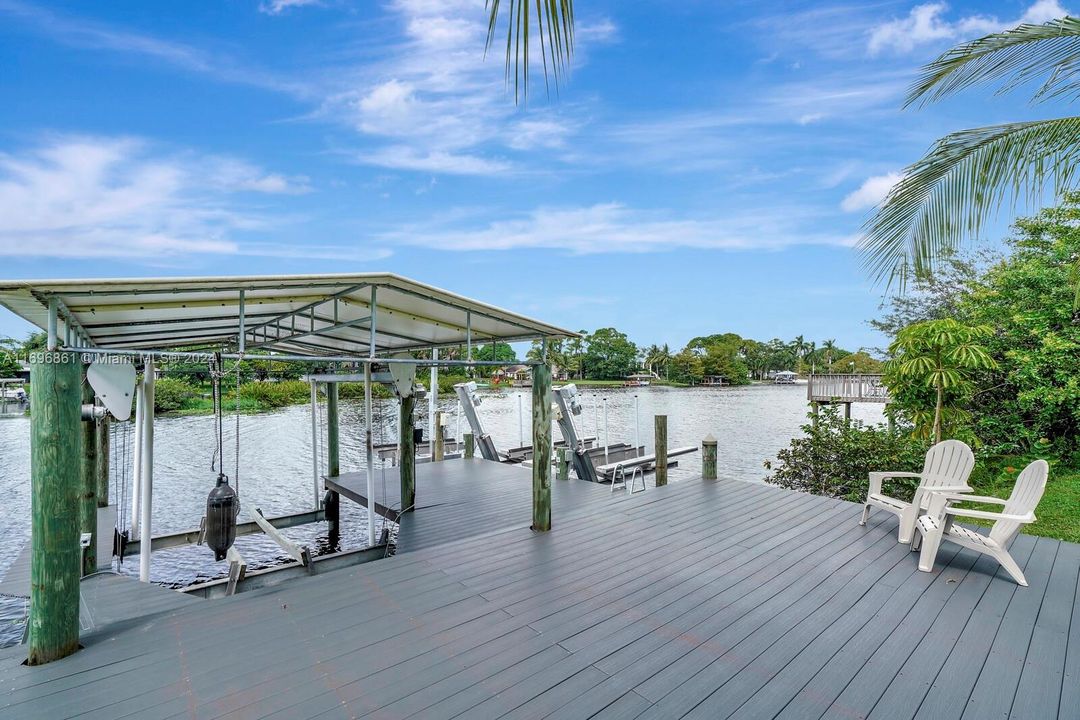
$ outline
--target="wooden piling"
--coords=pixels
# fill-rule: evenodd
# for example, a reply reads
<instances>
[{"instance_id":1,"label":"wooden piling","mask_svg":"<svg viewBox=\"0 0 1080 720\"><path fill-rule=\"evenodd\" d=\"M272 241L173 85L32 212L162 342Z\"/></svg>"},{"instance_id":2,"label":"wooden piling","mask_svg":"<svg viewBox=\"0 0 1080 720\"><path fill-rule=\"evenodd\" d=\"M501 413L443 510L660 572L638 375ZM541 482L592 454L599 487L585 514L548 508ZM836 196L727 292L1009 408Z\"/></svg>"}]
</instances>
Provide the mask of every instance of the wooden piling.
<instances>
[{"instance_id":1,"label":"wooden piling","mask_svg":"<svg viewBox=\"0 0 1080 720\"><path fill-rule=\"evenodd\" d=\"M86 575L96 571L97 523L97 441L96 422L93 418L81 420L81 445L79 512L79 521L80 533L91 533L90 545L82 550L82 574ZM95 393L85 378L85 367L82 371L81 396L81 404L93 406L95 399Z\"/></svg>"},{"instance_id":2,"label":"wooden piling","mask_svg":"<svg viewBox=\"0 0 1080 720\"><path fill-rule=\"evenodd\" d=\"M473 459L475 455L475 436L471 433L464 433L463 437L464 445L464 459Z\"/></svg>"},{"instance_id":3,"label":"wooden piling","mask_svg":"<svg viewBox=\"0 0 1080 720\"><path fill-rule=\"evenodd\" d=\"M340 476L340 442L339 419L339 388L337 383L333 382L325 383L326 393L327 429L327 452L328 476L335 477Z\"/></svg>"},{"instance_id":4,"label":"wooden piling","mask_svg":"<svg viewBox=\"0 0 1080 720\"><path fill-rule=\"evenodd\" d=\"M708 480L715 480L717 477L717 439L709 433L702 442L702 478Z\"/></svg>"},{"instance_id":5,"label":"wooden piling","mask_svg":"<svg viewBox=\"0 0 1080 720\"><path fill-rule=\"evenodd\" d=\"M432 449L432 461L443 461L445 454L443 428L443 411L436 411L434 414L434 422L433 426L434 436L430 440L430 446Z\"/></svg>"},{"instance_id":6,"label":"wooden piling","mask_svg":"<svg viewBox=\"0 0 1080 720\"><path fill-rule=\"evenodd\" d=\"M561 481L568 481L570 463L569 450L565 448L559 448L557 452L557 479Z\"/></svg>"},{"instance_id":7,"label":"wooden piling","mask_svg":"<svg viewBox=\"0 0 1080 720\"><path fill-rule=\"evenodd\" d=\"M81 363L76 353L51 351L35 353L31 357L31 582L28 628L28 665L39 665L70 655L79 648L79 594L80 564L79 529L81 388Z\"/></svg>"},{"instance_id":8,"label":"wooden piling","mask_svg":"<svg viewBox=\"0 0 1080 720\"><path fill-rule=\"evenodd\" d=\"M667 415L656 415L654 419L655 476L655 485L659 487L667 484L668 476L667 437Z\"/></svg>"},{"instance_id":9,"label":"wooden piling","mask_svg":"<svg viewBox=\"0 0 1080 720\"><path fill-rule=\"evenodd\" d=\"M399 461L399 468L401 511L405 512L415 504L415 448L413 415L415 406L415 396L401 397L400 406L399 433L400 456Z\"/></svg>"},{"instance_id":10,"label":"wooden piling","mask_svg":"<svg viewBox=\"0 0 1080 720\"><path fill-rule=\"evenodd\" d=\"M533 366L532 403L532 440L533 448L532 469L533 491L533 517L532 530L547 531L551 529L551 499L550 495L552 435L551 422L551 368L545 364Z\"/></svg>"},{"instance_id":11,"label":"wooden piling","mask_svg":"<svg viewBox=\"0 0 1080 720\"><path fill-rule=\"evenodd\" d=\"M111 420L109 414L97 421L95 429L97 447L96 480L97 486L96 493L97 507L108 507L110 499L110 436Z\"/></svg>"}]
</instances>

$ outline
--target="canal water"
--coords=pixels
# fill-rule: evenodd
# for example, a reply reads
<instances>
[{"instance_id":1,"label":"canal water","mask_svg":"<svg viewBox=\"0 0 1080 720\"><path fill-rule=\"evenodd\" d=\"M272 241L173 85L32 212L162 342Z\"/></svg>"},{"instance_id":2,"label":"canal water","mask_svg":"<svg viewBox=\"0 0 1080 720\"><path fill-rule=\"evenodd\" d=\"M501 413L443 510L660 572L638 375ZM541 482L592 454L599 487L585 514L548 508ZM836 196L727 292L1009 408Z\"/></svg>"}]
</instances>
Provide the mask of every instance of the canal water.
<instances>
[{"instance_id":1,"label":"canal water","mask_svg":"<svg viewBox=\"0 0 1080 720\"><path fill-rule=\"evenodd\" d=\"M762 464L798 435L807 420L806 385L791 385L757 385L735 388L671 388L663 387L582 389L583 412L577 419L580 432L598 437L600 443L635 442L653 448L653 415L668 415L669 447L697 446L708 433L717 438L719 475L759 483L767 475ZM239 476L232 478L242 497L241 521L256 507L269 516L312 510L314 502L310 406L295 406L268 413L239 417ZM154 535L197 528L216 475L211 466L216 441L212 416L160 418L155 421ZM4 499L0 519L0 577L30 538L30 483L29 418L0 418L0 494ZM481 418L499 449L531 442L529 389L482 390ZM180 587L228 574L225 562L216 563L206 547L184 547L154 553L150 579L165 586ZM285 530L284 535L320 553L364 546L367 536L367 511L343 499L341 505L342 534L336 549L328 546L325 522ZM341 402L341 447L343 472L364 468L362 402ZM276 544L260 534L237 538L236 547L254 569L287 561ZM0 647L19 640L25 615L25 601L0 596ZM376 400L373 427L376 443L396 442L396 401ZM110 501L119 506L122 530L130 525L131 476L114 473ZM129 423L115 423L112 450L115 466L130 467L133 441ZM225 417L225 472L234 477L237 439L235 417ZM468 429L454 396L441 397L439 406L448 416L451 432L459 436ZM678 457L679 466L670 471L670 481L700 475L700 452ZM883 422L882 405L853 405L853 417L867 422ZM120 572L138 575L137 557L117 566ZM427 402L420 401L417 410L417 423L427 429ZM325 418L320 415L320 435L324 435Z\"/></svg>"}]
</instances>

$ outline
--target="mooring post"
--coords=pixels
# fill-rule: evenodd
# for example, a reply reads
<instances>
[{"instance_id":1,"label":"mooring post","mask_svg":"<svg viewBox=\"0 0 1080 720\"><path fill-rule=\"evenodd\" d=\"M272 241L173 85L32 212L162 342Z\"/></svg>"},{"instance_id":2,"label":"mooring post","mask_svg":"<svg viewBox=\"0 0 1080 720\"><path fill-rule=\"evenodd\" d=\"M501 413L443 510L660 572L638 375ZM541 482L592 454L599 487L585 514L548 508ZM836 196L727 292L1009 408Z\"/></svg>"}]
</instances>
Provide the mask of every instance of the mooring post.
<instances>
[{"instance_id":1,"label":"mooring post","mask_svg":"<svg viewBox=\"0 0 1080 720\"><path fill-rule=\"evenodd\" d=\"M667 484L668 475L667 450L667 415L656 415L654 419L655 474L655 485L659 487Z\"/></svg>"},{"instance_id":2,"label":"mooring post","mask_svg":"<svg viewBox=\"0 0 1080 720\"><path fill-rule=\"evenodd\" d=\"M326 386L327 404L327 473L329 477L336 477L340 475L340 443L339 420L339 385L335 382L327 382ZM339 498L336 492L328 489L324 494L323 506L324 510L324 515L328 523L328 531L333 537L339 533Z\"/></svg>"},{"instance_id":3,"label":"mooring post","mask_svg":"<svg viewBox=\"0 0 1080 720\"><path fill-rule=\"evenodd\" d=\"M39 665L70 655L79 648L79 587L81 553L79 531L81 384L81 363L76 353L55 351L55 344L52 351L35 353L31 358L31 581L28 629L28 665Z\"/></svg>"},{"instance_id":4,"label":"mooring post","mask_svg":"<svg viewBox=\"0 0 1080 720\"><path fill-rule=\"evenodd\" d=\"M532 469L533 491L533 530L544 531L551 530L551 500L550 496L552 432L551 425L551 371L547 364L533 366L532 403L532 432L533 448Z\"/></svg>"},{"instance_id":5,"label":"mooring post","mask_svg":"<svg viewBox=\"0 0 1080 720\"><path fill-rule=\"evenodd\" d=\"M338 384L334 382L327 382L326 387L327 436L328 476L335 477L340 476L339 414L338 407Z\"/></svg>"},{"instance_id":6,"label":"mooring post","mask_svg":"<svg viewBox=\"0 0 1080 720\"><path fill-rule=\"evenodd\" d=\"M415 445L414 422L413 416L416 402L415 396L411 394L401 398L400 405L399 434L400 453L399 462L399 468L401 511L404 512L413 506L415 502Z\"/></svg>"},{"instance_id":7,"label":"mooring post","mask_svg":"<svg viewBox=\"0 0 1080 720\"><path fill-rule=\"evenodd\" d=\"M851 409L852 403L848 402L849 403L844 403L844 418L846 422L850 422L851 416Z\"/></svg>"},{"instance_id":8,"label":"mooring post","mask_svg":"<svg viewBox=\"0 0 1080 720\"><path fill-rule=\"evenodd\" d=\"M432 461L442 461L445 455L443 429L443 423L444 419L442 410L434 412L433 432L431 440L432 456Z\"/></svg>"},{"instance_id":9,"label":"mooring post","mask_svg":"<svg viewBox=\"0 0 1080 720\"><path fill-rule=\"evenodd\" d=\"M111 421L110 416L107 414L96 422L95 430L97 447L96 466L97 489L96 493L97 507L102 508L108 506L110 501L110 491L109 487L110 477L110 435Z\"/></svg>"},{"instance_id":10,"label":"mooring post","mask_svg":"<svg viewBox=\"0 0 1080 720\"><path fill-rule=\"evenodd\" d=\"M570 461L569 452L568 448L559 448L557 452L557 479L561 481L568 481Z\"/></svg>"},{"instance_id":11,"label":"mooring post","mask_svg":"<svg viewBox=\"0 0 1080 720\"><path fill-rule=\"evenodd\" d=\"M473 433L466 433L463 435L464 447L464 459L473 459L475 455L475 439Z\"/></svg>"},{"instance_id":12,"label":"mooring post","mask_svg":"<svg viewBox=\"0 0 1080 720\"><path fill-rule=\"evenodd\" d=\"M91 533L90 545L82 550L82 574L86 575L96 571L97 523L97 446L97 421L91 417L81 421L81 461L80 468L81 484L79 498L79 515L80 533ZM94 406L95 393L87 380L84 367L81 373L81 402L83 406Z\"/></svg>"},{"instance_id":13,"label":"mooring post","mask_svg":"<svg viewBox=\"0 0 1080 720\"><path fill-rule=\"evenodd\" d=\"M703 479L709 480L713 480L717 479L717 440L711 433L704 438L702 445L702 473Z\"/></svg>"}]
</instances>

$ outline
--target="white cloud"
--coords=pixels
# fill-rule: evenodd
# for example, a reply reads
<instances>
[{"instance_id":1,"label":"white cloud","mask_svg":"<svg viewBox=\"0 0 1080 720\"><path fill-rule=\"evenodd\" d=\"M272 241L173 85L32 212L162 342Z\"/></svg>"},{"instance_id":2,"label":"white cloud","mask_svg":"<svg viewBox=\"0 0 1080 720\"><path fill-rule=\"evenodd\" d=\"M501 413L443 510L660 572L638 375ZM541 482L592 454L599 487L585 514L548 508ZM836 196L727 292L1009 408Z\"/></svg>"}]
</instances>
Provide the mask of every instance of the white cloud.
<instances>
[{"instance_id":1,"label":"white cloud","mask_svg":"<svg viewBox=\"0 0 1080 720\"><path fill-rule=\"evenodd\" d=\"M259 11L266 14L275 15L279 15L288 10L306 6L321 5L320 0L271 0L259 4Z\"/></svg>"},{"instance_id":2,"label":"white cloud","mask_svg":"<svg viewBox=\"0 0 1080 720\"><path fill-rule=\"evenodd\" d=\"M771 208L770 212L749 211L726 214L722 217L680 218L669 212L637 210L618 203L604 203L581 207L540 208L511 219L495 221L480 227L461 227L459 221L412 226L382 236L382 240L397 244L416 245L454 251L487 251L532 248L564 250L579 254L647 252L685 248L743 250L777 249L797 244L850 245L852 238L827 235L815 230L814 213L804 208Z\"/></svg>"},{"instance_id":3,"label":"white cloud","mask_svg":"<svg viewBox=\"0 0 1080 720\"><path fill-rule=\"evenodd\" d=\"M906 17L898 18L878 25L871 30L867 48L872 55L887 50L902 53L910 52L920 45L943 41L955 41L968 39L1012 28L1024 23L1039 24L1068 15L1068 11L1056 0L1038 0L1025 10L1021 17L1011 20L1002 20L995 16L978 14L961 17L950 22L945 16L949 6L941 1L914 6Z\"/></svg>"},{"instance_id":4,"label":"white cloud","mask_svg":"<svg viewBox=\"0 0 1080 720\"><path fill-rule=\"evenodd\" d=\"M854 212L877 206L887 196L889 192L903 177L900 173L893 172L883 175L870 177L862 183L860 187L843 198L841 205L841 209L846 212Z\"/></svg>"},{"instance_id":5,"label":"white cloud","mask_svg":"<svg viewBox=\"0 0 1080 720\"><path fill-rule=\"evenodd\" d=\"M0 256L75 257L109 257L161 262L168 258L198 254L251 254L307 257L331 251L326 248L243 242L235 236L255 231L268 232L282 221L282 216L247 209L241 199L244 193L281 194L307 191L306 184L232 158L163 152L136 138L59 137L17 154L0 154ZM338 248L338 256L356 255L353 248Z\"/></svg>"},{"instance_id":6,"label":"white cloud","mask_svg":"<svg viewBox=\"0 0 1080 720\"><path fill-rule=\"evenodd\" d=\"M492 175L506 172L511 169L511 165L504 161L466 154L459 154L438 150L425 151L406 145L383 146L372 151L357 154L354 159L359 163L394 169L461 175Z\"/></svg>"}]
</instances>

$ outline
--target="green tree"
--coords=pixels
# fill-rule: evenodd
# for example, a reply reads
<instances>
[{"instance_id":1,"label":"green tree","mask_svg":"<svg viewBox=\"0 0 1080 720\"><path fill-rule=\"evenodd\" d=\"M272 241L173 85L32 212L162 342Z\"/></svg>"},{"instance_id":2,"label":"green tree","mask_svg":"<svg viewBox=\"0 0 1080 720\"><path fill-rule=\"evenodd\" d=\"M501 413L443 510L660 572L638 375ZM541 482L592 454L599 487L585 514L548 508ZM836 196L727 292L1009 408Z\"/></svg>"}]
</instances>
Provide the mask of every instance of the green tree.
<instances>
[{"instance_id":1,"label":"green tree","mask_svg":"<svg viewBox=\"0 0 1080 720\"><path fill-rule=\"evenodd\" d=\"M1009 254L971 281L957 305L957 313L964 322L990 325L995 333L984 342L999 366L983 378L971 404L976 431L981 439L997 452L1022 454L1051 445L1053 453L1075 464L1080 462L1080 375L1077 361L1080 356L1080 325L1070 281L1076 257L1080 257L1080 194L1070 194L1065 205L1016 222Z\"/></svg>"},{"instance_id":2,"label":"green tree","mask_svg":"<svg viewBox=\"0 0 1080 720\"><path fill-rule=\"evenodd\" d=\"M909 277L931 276L939 260L968 237L977 237L982 226L1009 198L1037 203L1049 188L1060 199L1072 188L1080 154L1080 117L1064 117L981 127L952 133L939 140L924 157L907 167L875 215L868 220L860 247L865 264L875 277L898 281L902 288ZM922 74L911 89L905 105L931 103L976 85L998 82L1001 93L1039 83L1032 100L1075 99L1080 89L1080 18L1067 17L1042 24L1023 24L1014 29L986 36L954 47L923 68ZM1074 303L1080 304L1080 283L1075 283Z\"/></svg>"},{"instance_id":3,"label":"green tree","mask_svg":"<svg viewBox=\"0 0 1080 720\"><path fill-rule=\"evenodd\" d=\"M496 342L482 345L473 349L473 358L477 361L491 361L514 362L518 359L516 353L511 345L503 342ZM493 370L493 366L482 366L477 369L478 374L484 377L489 377Z\"/></svg>"},{"instance_id":4,"label":"green tree","mask_svg":"<svg viewBox=\"0 0 1080 720\"><path fill-rule=\"evenodd\" d=\"M945 422L949 423L951 431L961 425L968 414L958 405L973 392L972 378L977 370L994 369L997 365L982 343L992 334L992 329L986 325L968 326L950 318L917 323L901 330L890 347L893 357L886 365L885 384L899 396L906 386L933 389L933 409L931 413L919 402L921 395L908 396L907 410L918 434L931 436L936 443L942 441ZM946 406L947 393L950 404Z\"/></svg>"},{"instance_id":5,"label":"green tree","mask_svg":"<svg viewBox=\"0 0 1080 720\"><path fill-rule=\"evenodd\" d=\"M15 353L5 350L0 350L0 378L8 378L15 377L21 370L21 366Z\"/></svg>"},{"instance_id":6,"label":"green tree","mask_svg":"<svg viewBox=\"0 0 1080 720\"><path fill-rule=\"evenodd\" d=\"M613 328L600 328L586 338L586 348L583 360L583 369L585 377L589 379L621 379L632 373L636 369L637 347L626 335Z\"/></svg>"}]
</instances>

